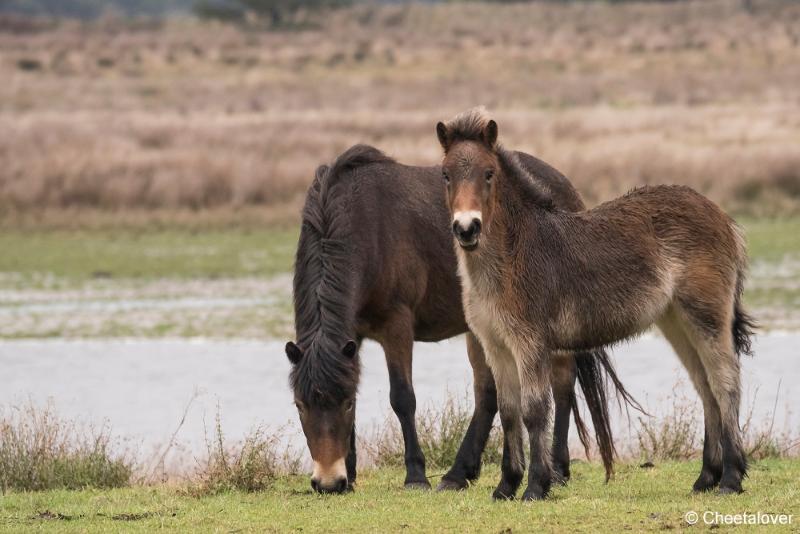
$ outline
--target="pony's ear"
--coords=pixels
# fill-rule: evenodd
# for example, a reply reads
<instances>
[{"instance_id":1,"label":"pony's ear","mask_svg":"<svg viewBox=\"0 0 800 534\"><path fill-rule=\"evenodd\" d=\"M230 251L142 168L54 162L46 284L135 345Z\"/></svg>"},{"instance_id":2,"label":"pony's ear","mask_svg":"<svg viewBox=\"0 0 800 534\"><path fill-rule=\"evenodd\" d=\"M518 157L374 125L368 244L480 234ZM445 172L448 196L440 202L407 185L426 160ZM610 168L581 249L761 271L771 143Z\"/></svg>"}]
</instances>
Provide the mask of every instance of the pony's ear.
<instances>
[{"instance_id":1,"label":"pony's ear","mask_svg":"<svg viewBox=\"0 0 800 534\"><path fill-rule=\"evenodd\" d=\"M497 140L498 134L498 129L497 124L494 120L490 120L486 125L483 132L483 137L484 141L489 147L493 148Z\"/></svg>"},{"instance_id":2,"label":"pony's ear","mask_svg":"<svg viewBox=\"0 0 800 534\"><path fill-rule=\"evenodd\" d=\"M446 152L448 149L448 145L449 145L447 128L443 122L438 122L436 126L436 130L437 136L442 147Z\"/></svg>"},{"instance_id":3,"label":"pony's ear","mask_svg":"<svg viewBox=\"0 0 800 534\"><path fill-rule=\"evenodd\" d=\"M291 341L286 343L285 350L287 356L289 360L293 365L297 365L303 357L303 353L297 345Z\"/></svg>"},{"instance_id":4,"label":"pony's ear","mask_svg":"<svg viewBox=\"0 0 800 534\"><path fill-rule=\"evenodd\" d=\"M342 349L342 354L348 358L352 359L355 355L357 351L357 345L354 340L350 340L346 342Z\"/></svg>"}]
</instances>

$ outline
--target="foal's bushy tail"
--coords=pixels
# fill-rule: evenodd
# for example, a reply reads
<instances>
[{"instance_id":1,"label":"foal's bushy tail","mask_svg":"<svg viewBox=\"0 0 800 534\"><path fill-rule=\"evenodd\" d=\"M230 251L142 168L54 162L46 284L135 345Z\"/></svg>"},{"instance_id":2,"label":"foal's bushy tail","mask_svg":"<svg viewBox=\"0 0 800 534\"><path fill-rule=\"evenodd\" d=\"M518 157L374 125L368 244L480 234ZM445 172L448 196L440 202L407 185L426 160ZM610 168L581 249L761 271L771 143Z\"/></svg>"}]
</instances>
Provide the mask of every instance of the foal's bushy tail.
<instances>
[{"instance_id":1,"label":"foal's bushy tail","mask_svg":"<svg viewBox=\"0 0 800 534\"><path fill-rule=\"evenodd\" d=\"M754 318L744 311L741 301L744 278L743 272L740 271L737 275L736 292L734 304L734 317L732 329L735 351L740 356L744 354L753 356L752 343L752 339L754 332L758 325Z\"/></svg>"},{"instance_id":2,"label":"foal's bushy tail","mask_svg":"<svg viewBox=\"0 0 800 534\"><path fill-rule=\"evenodd\" d=\"M744 354L752 356L752 338L758 325L754 318L745 311L742 304L742 297L747 268L747 262L746 243L743 231L735 222L731 221L732 228L736 237L737 249L737 261L738 259L735 293L734 304L734 317L732 326L732 330L735 352L740 356Z\"/></svg>"},{"instance_id":3,"label":"foal's bushy tail","mask_svg":"<svg viewBox=\"0 0 800 534\"><path fill-rule=\"evenodd\" d=\"M595 430L595 438L606 473L606 482L613 474L613 462L616 454L608 409L608 378L612 382L618 398L635 409L643 411L641 406L627 391L617 376L608 354L605 350L597 350L590 352L580 353L575 357L578 380ZM571 400L574 418L579 438L588 454L590 448L587 428L580 414L577 403L577 398L573 391Z\"/></svg>"}]
</instances>

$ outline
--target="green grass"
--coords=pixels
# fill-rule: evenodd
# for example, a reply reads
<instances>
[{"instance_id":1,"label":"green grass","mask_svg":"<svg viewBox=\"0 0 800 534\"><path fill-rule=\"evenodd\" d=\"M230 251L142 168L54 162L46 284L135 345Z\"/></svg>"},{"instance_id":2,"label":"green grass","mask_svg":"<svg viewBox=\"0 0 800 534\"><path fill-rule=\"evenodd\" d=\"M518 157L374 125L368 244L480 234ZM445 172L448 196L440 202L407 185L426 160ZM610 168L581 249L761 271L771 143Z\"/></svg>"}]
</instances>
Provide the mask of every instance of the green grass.
<instances>
[{"instance_id":1,"label":"green grass","mask_svg":"<svg viewBox=\"0 0 800 534\"><path fill-rule=\"evenodd\" d=\"M700 466L697 462L665 463L646 470L633 465L620 466L615 480L605 485L601 466L576 462L569 486L555 488L547 502L492 502L489 496L498 476L497 468L488 468L478 483L463 493L442 493L402 490L403 472L394 468L360 474L356 492L341 496L318 496L310 493L307 477L286 477L262 493L231 492L196 498L178 489L163 487L138 487L105 491L90 490L8 494L0 502L0 529L11 532L39 529L90 532L169 529L187 532L215 531L220 532L333 532L600 532L682 530L688 527L684 517L687 512L753 513L757 512L794 514L793 526L770 526L769 532L795 532L800 518L800 460L769 460L754 464L743 495L722 497L715 494L693 495L689 490ZM741 525L736 532L757 531L758 527ZM708 530L701 523L692 530Z\"/></svg>"},{"instance_id":2,"label":"green grass","mask_svg":"<svg viewBox=\"0 0 800 534\"><path fill-rule=\"evenodd\" d=\"M34 281L45 275L76 282L97 278L151 279L156 278L203 278L257 276L267 277L291 270L298 232L292 229L223 229L200 231L173 229L135 231L131 230L112 231L108 230L36 231L0 230L0 272L20 274L25 281Z\"/></svg>"},{"instance_id":3,"label":"green grass","mask_svg":"<svg viewBox=\"0 0 800 534\"><path fill-rule=\"evenodd\" d=\"M786 218L784 219L743 219L738 222L744 227L747 240L748 251L751 261L777 262L789 256L800 258L800 218Z\"/></svg>"},{"instance_id":4,"label":"green grass","mask_svg":"<svg viewBox=\"0 0 800 534\"><path fill-rule=\"evenodd\" d=\"M70 281L79 281L106 277L136 279L171 278L203 278L257 276L268 277L291 270L298 229L274 228L193 230L173 228L169 229L123 230L0 230L0 273L15 273L29 281L48 275ZM745 219L741 221L746 230L751 261L775 262L787 256L800 256L800 218L787 219Z\"/></svg>"}]
</instances>

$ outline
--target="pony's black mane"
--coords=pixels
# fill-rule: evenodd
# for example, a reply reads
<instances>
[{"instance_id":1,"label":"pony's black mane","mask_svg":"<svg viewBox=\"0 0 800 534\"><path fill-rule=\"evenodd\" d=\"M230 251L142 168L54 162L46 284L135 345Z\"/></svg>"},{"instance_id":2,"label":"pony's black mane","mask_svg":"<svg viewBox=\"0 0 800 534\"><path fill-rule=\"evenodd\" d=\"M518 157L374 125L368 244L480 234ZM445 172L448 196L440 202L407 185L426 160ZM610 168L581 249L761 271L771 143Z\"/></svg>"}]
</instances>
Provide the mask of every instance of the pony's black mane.
<instances>
[{"instance_id":1,"label":"pony's black mane","mask_svg":"<svg viewBox=\"0 0 800 534\"><path fill-rule=\"evenodd\" d=\"M356 358L350 359L342 354L342 349L348 340L354 337L354 314L351 276L353 272L351 265L354 255L349 216L349 208L352 192L352 180L342 180L343 175L351 174L363 165L392 160L375 148L357 144L342 154L331 167L321 165L308 192L302 215L302 230L295 261L294 292L295 326L298 344L304 355L300 362L294 366L290 375L290 383L296 394L305 401L320 406L334 406L354 394L357 387L360 367Z\"/></svg>"},{"instance_id":2,"label":"pony's black mane","mask_svg":"<svg viewBox=\"0 0 800 534\"><path fill-rule=\"evenodd\" d=\"M557 209L551 192L548 187L539 180L534 177L522 166L516 153L506 150L500 146L496 146L495 149L503 171L503 174L526 199L529 202L547 211L553 211Z\"/></svg>"}]
</instances>

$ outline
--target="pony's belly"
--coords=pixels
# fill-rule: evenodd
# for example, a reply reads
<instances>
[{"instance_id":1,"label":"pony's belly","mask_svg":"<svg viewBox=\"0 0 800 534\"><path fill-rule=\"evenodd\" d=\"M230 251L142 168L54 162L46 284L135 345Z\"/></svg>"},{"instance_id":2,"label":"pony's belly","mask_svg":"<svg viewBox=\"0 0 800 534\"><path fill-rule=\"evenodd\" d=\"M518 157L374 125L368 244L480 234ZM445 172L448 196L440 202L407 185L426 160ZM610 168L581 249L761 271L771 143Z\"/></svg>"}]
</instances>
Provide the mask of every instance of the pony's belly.
<instances>
[{"instance_id":1,"label":"pony's belly","mask_svg":"<svg viewBox=\"0 0 800 534\"><path fill-rule=\"evenodd\" d=\"M575 318L567 322L562 321L551 326L556 347L561 350L576 351L589 350L609 345L638 336L650 328L663 314L667 306L659 304L659 306L646 310L639 310L639 313L622 315L606 314L598 316L587 316Z\"/></svg>"}]
</instances>

